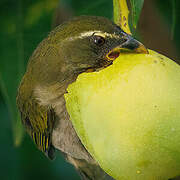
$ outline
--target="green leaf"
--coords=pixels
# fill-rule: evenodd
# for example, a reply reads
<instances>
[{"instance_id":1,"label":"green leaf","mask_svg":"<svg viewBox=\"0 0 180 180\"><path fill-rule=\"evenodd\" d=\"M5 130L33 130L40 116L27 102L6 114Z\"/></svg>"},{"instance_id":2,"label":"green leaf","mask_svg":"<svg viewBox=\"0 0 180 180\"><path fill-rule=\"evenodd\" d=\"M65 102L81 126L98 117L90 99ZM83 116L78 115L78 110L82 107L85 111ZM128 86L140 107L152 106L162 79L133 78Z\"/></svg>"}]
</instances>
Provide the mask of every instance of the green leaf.
<instances>
[{"instance_id":1,"label":"green leaf","mask_svg":"<svg viewBox=\"0 0 180 180\"><path fill-rule=\"evenodd\" d=\"M14 143L15 147L18 147L21 143L24 136L24 127L22 126L20 114L17 114L16 119L16 121L13 126L13 131L14 135L13 133L14 139Z\"/></svg>"},{"instance_id":2,"label":"green leaf","mask_svg":"<svg viewBox=\"0 0 180 180\"><path fill-rule=\"evenodd\" d=\"M71 0L61 0L60 3L60 4L64 4L69 7L71 7L75 16L85 15L89 15L102 16L106 17L110 19L112 19L112 15L113 8L112 1L108 0L85 0L87 1L79 0L75 1Z\"/></svg>"},{"instance_id":3,"label":"green leaf","mask_svg":"<svg viewBox=\"0 0 180 180\"><path fill-rule=\"evenodd\" d=\"M14 145L18 146L21 142L23 137L23 130L22 126L18 117L18 112L16 106L16 93L20 78L21 78L25 70L24 63L24 45L23 30L24 32L23 25L23 5L22 0L19 0L17 3L16 16L10 18L10 16L6 17L6 21L2 21L2 22L5 26L6 27L2 30L1 34L4 38L1 39L3 43L3 45L1 45L2 52L0 56L1 57L0 68L0 90L7 106L8 108L9 113L12 125L12 126ZM8 51L6 50L7 48L8 46ZM11 12L12 14L15 12Z\"/></svg>"},{"instance_id":4,"label":"green leaf","mask_svg":"<svg viewBox=\"0 0 180 180\"><path fill-rule=\"evenodd\" d=\"M34 16L35 11L31 12L32 7L36 7L36 3L43 1L39 0L34 2L24 3L23 0L19 0L12 5L12 1L9 1L6 6L9 8L8 13L4 7L0 12L0 19L2 26L0 33L1 40L0 49L0 92L6 105L8 109L8 115L11 121L11 126L13 133L13 142L15 146L20 145L24 135L24 132L16 105L16 100L17 90L21 79L25 71L26 64L30 56L37 45L48 33L50 31L53 13L55 8L56 7L54 3L59 1L49 2L52 0L45 0L41 5L41 9L43 9L43 15L34 20L31 19L30 16ZM40 9L37 10L41 11Z\"/></svg>"},{"instance_id":5,"label":"green leaf","mask_svg":"<svg viewBox=\"0 0 180 180\"><path fill-rule=\"evenodd\" d=\"M130 0L132 11L132 16L131 14L132 18L133 27L136 28L140 15L141 11L143 6L144 0Z\"/></svg>"}]
</instances>

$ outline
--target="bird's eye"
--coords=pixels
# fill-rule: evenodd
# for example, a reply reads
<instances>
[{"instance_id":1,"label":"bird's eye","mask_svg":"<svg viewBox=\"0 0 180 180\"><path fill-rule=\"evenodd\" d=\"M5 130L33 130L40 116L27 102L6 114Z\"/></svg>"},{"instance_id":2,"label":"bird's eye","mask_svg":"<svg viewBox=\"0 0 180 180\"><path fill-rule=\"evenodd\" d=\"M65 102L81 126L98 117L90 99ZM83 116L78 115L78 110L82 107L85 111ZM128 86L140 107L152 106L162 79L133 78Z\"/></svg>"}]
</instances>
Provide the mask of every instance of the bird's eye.
<instances>
[{"instance_id":1,"label":"bird's eye","mask_svg":"<svg viewBox=\"0 0 180 180\"><path fill-rule=\"evenodd\" d=\"M105 39L101 36L94 36L94 42L95 44L100 46L104 44L105 43Z\"/></svg>"}]
</instances>

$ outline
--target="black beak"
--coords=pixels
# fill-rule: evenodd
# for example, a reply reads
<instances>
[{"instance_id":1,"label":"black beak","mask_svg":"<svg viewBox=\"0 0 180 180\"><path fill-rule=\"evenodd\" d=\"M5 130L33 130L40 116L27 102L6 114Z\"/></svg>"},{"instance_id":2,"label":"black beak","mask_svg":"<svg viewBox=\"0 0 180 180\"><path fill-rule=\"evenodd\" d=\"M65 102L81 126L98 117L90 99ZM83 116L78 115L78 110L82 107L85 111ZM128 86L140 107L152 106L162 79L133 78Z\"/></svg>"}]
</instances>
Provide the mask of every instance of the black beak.
<instances>
[{"instance_id":1,"label":"black beak","mask_svg":"<svg viewBox=\"0 0 180 180\"><path fill-rule=\"evenodd\" d=\"M127 50L132 53L136 53L147 54L149 53L146 47L140 42L135 39L131 36L127 34L124 34L124 35L120 40L121 43L114 48L110 51L108 53L106 56L107 60L111 60L111 61L116 59L120 54L122 50Z\"/></svg>"},{"instance_id":2,"label":"black beak","mask_svg":"<svg viewBox=\"0 0 180 180\"><path fill-rule=\"evenodd\" d=\"M143 44L132 37L128 35L126 42L124 42L121 46L120 44L120 48L126 49L131 51L134 52L139 53L148 54L148 50L147 49Z\"/></svg>"}]
</instances>

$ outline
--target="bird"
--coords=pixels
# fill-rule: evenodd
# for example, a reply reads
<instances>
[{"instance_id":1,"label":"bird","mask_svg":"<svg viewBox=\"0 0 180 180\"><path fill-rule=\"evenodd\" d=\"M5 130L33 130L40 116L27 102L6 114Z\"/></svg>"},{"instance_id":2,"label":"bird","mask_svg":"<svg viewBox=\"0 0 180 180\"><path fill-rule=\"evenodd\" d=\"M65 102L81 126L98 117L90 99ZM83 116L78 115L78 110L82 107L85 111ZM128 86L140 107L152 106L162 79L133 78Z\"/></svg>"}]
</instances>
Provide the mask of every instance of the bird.
<instances>
[{"instance_id":1,"label":"bird","mask_svg":"<svg viewBox=\"0 0 180 180\"><path fill-rule=\"evenodd\" d=\"M50 32L44 40L42 40L33 53L29 60L26 71L20 83L17 94L17 104L21 117L22 123L38 149L44 153L48 158L53 159L55 155L55 149L59 149L64 155L66 159L78 169L80 169L80 174L86 179L90 176L92 167L98 165L88 152L81 142L70 120L65 104L64 95L67 91L68 85L75 81L79 74L86 72L96 72L111 66L116 58L120 56L123 51L129 51L133 53L148 53L147 48L140 42L125 32L117 25L107 18L98 16L78 16L60 25Z\"/></svg>"}]
</instances>

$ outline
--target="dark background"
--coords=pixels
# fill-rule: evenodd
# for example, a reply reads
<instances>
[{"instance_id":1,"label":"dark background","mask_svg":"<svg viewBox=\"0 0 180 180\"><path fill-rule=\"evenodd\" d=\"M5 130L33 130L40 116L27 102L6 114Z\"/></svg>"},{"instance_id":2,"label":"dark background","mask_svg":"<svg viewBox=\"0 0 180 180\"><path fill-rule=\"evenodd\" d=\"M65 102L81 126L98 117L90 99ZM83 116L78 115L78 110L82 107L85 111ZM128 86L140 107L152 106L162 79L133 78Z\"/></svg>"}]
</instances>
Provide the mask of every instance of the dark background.
<instances>
[{"instance_id":1,"label":"dark background","mask_svg":"<svg viewBox=\"0 0 180 180\"><path fill-rule=\"evenodd\" d=\"M95 15L104 16L112 20L113 14L113 5L111 0L61 0L60 2L57 0L1 0L0 3L0 74L0 180L20 180L45 179L61 180L68 179L73 180L80 179L72 166L64 161L60 153L57 151L57 158L53 161L49 161L35 146L29 137L23 132L22 128L17 119L19 119L15 103L15 99L18 85L23 74L28 60L33 51L41 40L45 37L52 28L66 20L72 16L83 15ZM172 0L151 0L145 0L145 2L135 36L143 42L148 47L164 54L179 63L180 51L180 16L180 3L176 0L174 8L172 11ZM176 21L172 20L172 14L174 13ZM174 35L172 38L172 28Z\"/></svg>"}]
</instances>

